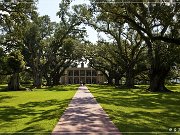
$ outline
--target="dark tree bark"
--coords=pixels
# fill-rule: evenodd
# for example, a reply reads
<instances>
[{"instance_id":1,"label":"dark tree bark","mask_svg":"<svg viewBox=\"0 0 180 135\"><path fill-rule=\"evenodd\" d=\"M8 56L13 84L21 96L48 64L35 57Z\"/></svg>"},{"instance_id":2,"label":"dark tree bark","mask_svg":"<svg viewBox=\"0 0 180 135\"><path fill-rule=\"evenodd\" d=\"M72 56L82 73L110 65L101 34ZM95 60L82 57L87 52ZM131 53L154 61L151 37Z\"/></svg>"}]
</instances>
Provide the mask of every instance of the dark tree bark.
<instances>
[{"instance_id":1,"label":"dark tree bark","mask_svg":"<svg viewBox=\"0 0 180 135\"><path fill-rule=\"evenodd\" d=\"M134 86L134 78L133 69L130 68L132 67L129 67L126 72L126 79L125 86L128 88L133 88Z\"/></svg>"},{"instance_id":2,"label":"dark tree bark","mask_svg":"<svg viewBox=\"0 0 180 135\"><path fill-rule=\"evenodd\" d=\"M113 84L112 78L113 79L112 77L108 77L107 80L108 80L108 84L111 85Z\"/></svg>"},{"instance_id":3,"label":"dark tree bark","mask_svg":"<svg viewBox=\"0 0 180 135\"><path fill-rule=\"evenodd\" d=\"M118 86L121 84L119 82L122 76L118 73L115 73L115 77L114 75L115 81L115 85Z\"/></svg>"},{"instance_id":4,"label":"dark tree bark","mask_svg":"<svg viewBox=\"0 0 180 135\"><path fill-rule=\"evenodd\" d=\"M60 85L60 80L61 74L56 73L52 78L53 84L53 86L58 85Z\"/></svg>"},{"instance_id":5,"label":"dark tree bark","mask_svg":"<svg viewBox=\"0 0 180 135\"><path fill-rule=\"evenodd\" d=\"M166 88L165 85L165 79L168 74L170 70L170 67L162 67L158 69L154 68L151 69L150 80L150 85L148 89L149 91L154 92L172 92Z\"/></svg>"},{"instance_id":6,"label":"dark tree bark","mask_svg":"<svg viewBox=\"0 0 180 135\"><path fill-rule=\"evenodd\" d=\"M48 86L52 86L52 79L53 78L49 77L45 80L47 81L46 85Z\"/></svg>"},{"instance_id":7,"label":"dark tree bark","mask_svg":"<svg viewBox=\"0 0 180 135\"><path fill-rule=\"evenodd\" d=\"M52 73L51 75L53 83L53 87L55 85L60 85L60 81L61 75L62 77L65 71L70 65L70 63L68 64L67 62L67 64L63 66L63 65L58 68L57 68L56 72Z\"/></svg>"},{"instance_id":8,"label":"dark tree bark","mask_svg":"<svg viewBox=\"0 0 180 135\"><path fill-rule=\"evenodd\" d=\"M33 77L34 83L33 81L33 86L37 88L41 88L42 84L42 73L38 72L34 72Z\"/></svg>"},{"instance_id":9,"label":"dark tree bark","mask_svg":"<svg viewBox=\"0 0 180 135\"><path fill-rule=\"evenodd\" d=\"M116 86L120 85L119 80L120 82L120 78L118 77L116 77L115 80L115 84Z\"/></svg>"},{"instance_id":10,"label":"dark tree bark","mask_svg":"<svg viewBox=\"0 0 180 135\"><path fill-rule=\"evenodd\" d=\"M109 73L109 76L107 77L108 85L112 85L113 83L113 75L110 71Z\"/></svg>"},{"instance_id":11,"label":"dark tree bark","mask_svg":"<svg viewBox=\"0 0 180 135\"><path fill-rule=\"evenodd\" d=\"M44 76L44 77L46 80L46 86L52 86L52 77L47 75L46 73Z\"/></svg>"},{"instance_id":12,"label":"dark tree bark","mask_svg":"<svg viewBox=\"0 0 180 135\"><path fill-rule=\"evenodd\" d=\"M20 89L19 78L19 73L15 73L11 75L8 85L8 90L16 91Z\"/></svg>"}]
</instances>

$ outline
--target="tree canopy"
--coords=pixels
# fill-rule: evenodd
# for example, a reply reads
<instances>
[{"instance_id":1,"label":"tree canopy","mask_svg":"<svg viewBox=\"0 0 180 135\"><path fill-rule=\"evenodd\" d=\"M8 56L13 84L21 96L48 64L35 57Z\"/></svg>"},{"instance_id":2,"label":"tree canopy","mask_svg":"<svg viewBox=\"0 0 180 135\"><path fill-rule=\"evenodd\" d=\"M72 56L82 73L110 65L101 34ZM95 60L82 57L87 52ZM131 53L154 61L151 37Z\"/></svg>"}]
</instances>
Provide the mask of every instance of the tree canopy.
<instances>
[{"instance_id":1,"label":"tree canopy","mask_svg":"<svg viewBox=\"0 0 180 135\"><path fill-rule=\"evenodd\" d=\"M144 82L149 83L149 90L153 92L158 91L169 91L165 86L165 79L171 75L175 75L174 70L179 67L180 57L179 53L180 49L180 3L159 2L147 0L146 1L140 0L136 2L126 1L126 2L117 0L109 1L92 0L90 5L84 4L71 6L71 1L61 1L59 5L59 10L56 14L60 17L60 22L52 22L48 15L40 16L37 11L37 1L32 0L20 1L14 2L5 2L0 3L0 27L1 31L0 38L0 75L10 75L9 82L9 89L16 90L20 89L20 76L24 76L28 74L33 83L33 87L40 88L45 80L47 86L59 85L61 76L63 76L64 72L68 67L75 66L79 61L88 60L90 66L102 72L107 78L109 84L112 84L115 79L115 85L120 85L122 78L125 78L125 87L132 88L138 82ZM85 26L89 26L94 29L99 33L104 33L109 39L102 37L94 44L86 39L87 35Z\"/></svg>"}]
</instances>

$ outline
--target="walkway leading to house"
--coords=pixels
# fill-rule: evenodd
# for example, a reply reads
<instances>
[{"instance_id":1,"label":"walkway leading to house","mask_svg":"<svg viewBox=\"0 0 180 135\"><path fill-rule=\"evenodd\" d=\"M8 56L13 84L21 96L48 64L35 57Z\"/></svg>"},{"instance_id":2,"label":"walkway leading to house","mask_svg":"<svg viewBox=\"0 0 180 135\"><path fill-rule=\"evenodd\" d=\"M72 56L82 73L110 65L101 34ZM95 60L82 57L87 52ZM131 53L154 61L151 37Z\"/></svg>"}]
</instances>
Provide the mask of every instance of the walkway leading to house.
<instances>
[{"instance_id":1,"label":"walkway leading to house","mask_svg":"<svg viewBox=\"0 0 180 135\"><path fill-rule=\"evenodd\" d=\"M117 128L115 126L109 118L102 108L97 102L86 86L80 86L68 107L53 130L52 135L121 135Z\"/></svg>"}]
</instances>

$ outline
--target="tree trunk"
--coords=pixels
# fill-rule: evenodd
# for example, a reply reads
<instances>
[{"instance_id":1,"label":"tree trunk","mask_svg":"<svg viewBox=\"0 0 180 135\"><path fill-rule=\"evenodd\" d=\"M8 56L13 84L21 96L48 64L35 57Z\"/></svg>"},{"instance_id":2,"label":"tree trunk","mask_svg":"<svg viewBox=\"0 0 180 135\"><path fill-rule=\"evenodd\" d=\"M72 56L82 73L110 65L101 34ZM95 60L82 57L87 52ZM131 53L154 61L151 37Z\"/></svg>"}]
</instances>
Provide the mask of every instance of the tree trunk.
<instances>
[{"instance_id":1,"label":"tree trunk","mask_svg":"<svg viewBox=\"0 0 180 135\"><path fill-rule=\"evenodd\" d=\"M52 86L52 77L47 75L44 75L44 77L46 80L46 86Z\"/></svg>"},{"instance_id":2,"label":"tree trunk","mask_svg":"<svg viewBox=\"0 0 180 135\"><path fill-rule=\"evenodd\" d=\"M107 79L108 81L108 85L112 85L113 83L112 79L113 81L113 79L110 75Z\"/></svg>"},{"instance_id":3,"label":"tree trunk","mask_svg":"<svg viewBox=\"0 0 180 135\"><path fill-rule=\"evenodd\" d=\"M41 88L42 84L42 74L39 72L34 72L33 79L34 79L33 86L37 88Z\"/></svg>"},{"instance_id":4,"label":"tree trunk","mask_svg":"<svg viewBox=\"0 0 180 135\"><path fill-rule=\"evenodd\" d=\"M165 79L168 74L170 70L170 68L166 67L161 67L161 68L157 70L158 69L151 69L150 80L150 85L148 89L149 91L154 92L172 92L165 87Z\"/></svg>"},{"instance_id":5,"label":"tree trunk","mask_svg":"<svg viewBox=\"0 0 180 135\"><path fill-rule=\"evenodd\" d=\"M113 85L113 79L114 75L113 72L110 71L107 79L108 81L108 85Z\"/></svg>"},{"instance_id":6,"label":"tree trunk","mask_svg":"<svg viewBox=\"0 0 180 135\"><path fill-rule=\"evenodd\" d=\"M125 84L127 88L133 88L134 86L134 78L132 76L132 79L129 75L126 79L126 80Z\"/></svg>"},{"instance_id":7,"label":"tree trunk","mask_svg":"<svg viewBox=\"0 0 180 135\"><path fill-rule=\"evenodd\" d=\"M125 86L128 88L133 88L134 86L134 77L133 73L131 69L130 69L126 71L126 79Z\"/></svg>"},{"instance_id":8,"label":"tree trunk","mask_svg":"<svg viewBox=\"0 0 180 135\"><path fill-rule=\"evenodd\" d=\"M47 81L46 85L48 86L52 86L52 84L51 79L52 81L51 77L49 77L45 80Z\"/></svg>"},{"instance_id":9,"label":"tree trunk","mask_svg":"<svg viewBox=\"0 0 180 135\"><path fill-rule=\"evenodd\" d=\"M120 85L119 82L120 79L116 78L115 79L115 85Z\"/></svg>"},{"instance_id":10,"label":"tree trunk","mask_svg":"<svg viewBox=\"0 0 180 135\"><path fill-rule=\"evenodd\" d=\"M19 73L13 73L15 74L11 75L8 85L8 90L16 91L20 89L19 78Z\"/></svg>"},{"instance_id":11,"label":"tree trunk","mask_svg":"<svg viewBox=\"0 0 180 135\"><path fill-rule=\"evenodd\" d=\"M117 75L115 77L115 85L118 86L121 84L119 82L121 78Z\"/></svg>"},{"instance_id":12,"label":"tree trunk","mask_svg":"<svg viewBox=\"0 0 180 135\"><path fill-rule=\"evenodd\" d=\"M53 82L53 85L59 85L60 83L60 79L61 75L59 74L55 74L52 78Z\"/></svg>"}]
</instances>

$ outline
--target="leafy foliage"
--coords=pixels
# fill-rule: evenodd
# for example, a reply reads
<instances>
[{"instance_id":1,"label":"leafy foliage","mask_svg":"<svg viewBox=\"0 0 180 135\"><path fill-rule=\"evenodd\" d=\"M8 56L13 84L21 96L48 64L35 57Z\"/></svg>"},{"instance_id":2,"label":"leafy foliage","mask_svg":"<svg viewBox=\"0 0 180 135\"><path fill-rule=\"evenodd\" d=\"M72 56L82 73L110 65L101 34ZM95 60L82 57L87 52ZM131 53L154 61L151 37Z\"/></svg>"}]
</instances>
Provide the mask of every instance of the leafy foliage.
<instances>
[{"instance_id":1,"label":"leafy foliage","mask_svg":"<svg viewBox=\"0 0 180 135\"><path fill-rule=\"evenodd\" d=\"M11 52L8 57L7 60L7 64L10 69L11 72L14 73L18 73L22 71L25 67L25 63L23 59L23 57L20 51L13 51L15 52Z\"/></svg>"}]
</instances>

